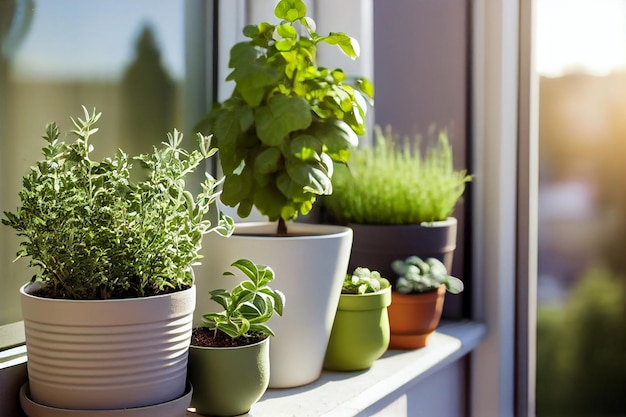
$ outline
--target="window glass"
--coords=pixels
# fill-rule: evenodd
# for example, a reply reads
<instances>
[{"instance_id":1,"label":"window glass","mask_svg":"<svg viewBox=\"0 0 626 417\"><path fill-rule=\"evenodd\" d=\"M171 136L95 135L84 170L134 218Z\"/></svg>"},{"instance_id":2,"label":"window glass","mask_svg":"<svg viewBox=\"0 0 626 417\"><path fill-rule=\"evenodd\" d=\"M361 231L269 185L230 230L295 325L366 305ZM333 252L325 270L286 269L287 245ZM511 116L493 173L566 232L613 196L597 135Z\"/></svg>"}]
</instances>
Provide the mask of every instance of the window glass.
<instances>
[{"instance_id":1,"label":"window glass","mask_svg":"<svg viewBox=\"0 0 626 417\"><path fill-rule=\"evenodd\" d=\"M624 115L626 104L626 2L586 0L537 0L537 62L540 79L539 128L540 173L539 194L537 356L537 416L624 416L626 412L623 396L626 377L626 264L624 254L626 223L626 163L626 125Z\"/></svg>"},{"instance_id":2,"label":"window glass","mask_svg":"<svg viewBox=\"0 0 626 417\"><path fill-rule=\"evenodd\" d=\"M202 14L189 9L202 8L201 3L181 0L117 0L102 2L75 0L0 0L0 187L0 210L15 210L22 177L39 157L46 123L56 121L64 132L72 129L70 117L82 116L82 106L103 112L99 124L100 131L95 135L96 158L112 154L119 146L132 156L150 150L152 146L166 140L166 133L175 127L185 133L187 142L194 137L187 131L198 121L184 115L198 114L198 109L189 113L186 87L189 83L189 66L201 65L204 58L199 52L190 60L186 60L185 48L192 37L201 38L200 25L185 24L185 16ZM24 260L13 263L19 242L12 229L0 225L0 325L20 320L18 288L32 276L33 271L28 271Z\"/></svg>"}]
</instances>

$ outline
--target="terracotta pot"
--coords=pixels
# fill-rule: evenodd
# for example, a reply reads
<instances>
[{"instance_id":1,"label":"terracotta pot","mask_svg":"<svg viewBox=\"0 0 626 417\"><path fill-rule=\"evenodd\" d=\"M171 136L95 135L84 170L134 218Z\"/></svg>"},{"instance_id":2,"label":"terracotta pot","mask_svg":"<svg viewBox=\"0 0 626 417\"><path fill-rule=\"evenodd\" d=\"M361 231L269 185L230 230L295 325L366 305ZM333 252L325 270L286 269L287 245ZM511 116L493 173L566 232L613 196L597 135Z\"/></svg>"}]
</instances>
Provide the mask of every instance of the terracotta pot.
<instances>
[{"instance_id":1,"label":"terracotta pot","mask_svg":"<svg viewBox=\"0 0 626 417\"><path fill-rule=\"evenodd\" d=\"M445 285L442 285L435 291L417 294L403 294L392 291L392 302L388 309L391 334L389 348L394 349L412 349L424 347L427 343L430 335L434 332L438 325L441 317L446 291Z\"/></svg>"},{"instance_id":2,"label":"terracotta pot","mask_svg":"<svg viewBox=\"0 0 626 417\"><path fill-rule=\"evenodd\" d=\"M358 295L354 294L341 294L325 358L324 367L329 370L342 371L355 371L370 368L375 360L381 357L388 347L390 334L387 308L391 302L391 288L387 288L378 292Z\"/></svg>"}]
</instances>

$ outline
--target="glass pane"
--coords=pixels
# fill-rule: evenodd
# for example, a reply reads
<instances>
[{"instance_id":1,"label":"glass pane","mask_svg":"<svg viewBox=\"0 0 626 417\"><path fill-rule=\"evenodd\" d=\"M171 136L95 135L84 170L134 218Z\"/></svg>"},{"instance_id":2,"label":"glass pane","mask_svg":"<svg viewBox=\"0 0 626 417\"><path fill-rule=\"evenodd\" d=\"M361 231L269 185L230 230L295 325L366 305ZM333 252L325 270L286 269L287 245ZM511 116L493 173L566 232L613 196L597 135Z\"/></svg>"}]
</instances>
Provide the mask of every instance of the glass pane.
<instances>
[{"instance_id":1,"label":"glass pane","mask_svg":"<svg viewBox=\"0 0 626 417\"><path fill-rule=\"evenodd\" d=\"M203 3L199 1L169 0L97 1L69 0L0 0L0 129L0 209L13 211L17 205L22 176L40 155L46 123L56 121L64 132L72 128L70 117L82 116L81 105L103 112L99 124L100 130L94 137L97 157L113 154L119 146L132 155L147 151L166 139L166 133L175 127L184 132L187 140L194 140L190 130L197 121L190 117L204 111L189 103L190 73L202 68L204 56L199 52L186 61L185 47L194 39L202 39L201 25L186 21L186 16L192 16L194 21L201 20ZM0 325L20 319L17 289L34 273L26 269L26 261L13 262L19 241L8 227L0 226Z\"/></svg>"},{"instance_id":2,"label":"glass pane","mask_svg":"<svg viewBox=\"0 0 626 417\"><path fill-rule=\"evenodd\" d=\"M626 404L623 399L626 376L626 264L623 252L626 234L626 118L626 0L537 0L537 63L540 77L540 130L539 253L537 347L537 415L541 417L554 416L626 416Z\"/></svg>"}]
</instances>

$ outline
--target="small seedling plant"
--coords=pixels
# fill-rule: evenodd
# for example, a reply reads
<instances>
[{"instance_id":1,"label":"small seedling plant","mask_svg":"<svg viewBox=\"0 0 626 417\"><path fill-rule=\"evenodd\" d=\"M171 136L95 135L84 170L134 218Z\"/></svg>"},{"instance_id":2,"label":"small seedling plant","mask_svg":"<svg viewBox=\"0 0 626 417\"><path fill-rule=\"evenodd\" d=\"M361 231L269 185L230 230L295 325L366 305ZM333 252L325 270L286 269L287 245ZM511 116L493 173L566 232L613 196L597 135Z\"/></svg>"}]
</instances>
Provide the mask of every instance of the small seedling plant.
<instances>
[{"instance_id":1,"label":"small seedling plant","mask_svg":"<svg viewBox=\"0 0 626 417\"><path fill-rule=\"evenodd\" d=\"M181 147L183 136L177 129L167 135L167 140L150 153L131 158L120 149L115 155L96 162L92 157L94 135L98 130L96 123L102 115L94 109L91 113L83 106L84 118L73 119L75 140L71 144L61 140L61 133L56 123L47 124L42 159L23 177L23 186L19 193L21 204L15 212L4 212L2 223L13 228L23 240L16 259L30 257L28 266L35 267L37 272L33 279L42 283L38 296L79 300L142 297L182 290L193 285L192 266L199 261L202 236L213 231L226 236L231 234L234 227L233 221L218 210L216 204L220 182L207 174L197 195L192 195L186 188L186 177L217 151L211 145L211 137L197 134L198 148L189 152ZM134 181L131 176L132 160L142 165L144 181Z\"/></svg>"},{"instance_id":2,"label":"small seedling plant","mask_svg":"<svg viewBox=\"0 0 626 417\"><path fill-rule=\"evenodd\" d=\"M342 287L342 294L359 294L374 293L386 288L390 287L390 283L386 278L382 277L378 271L371 271L370 269L363 267L357 267L352 274L346 274Z\"/></svg>"},{"instance_id":3,"label":"small seedling plant","mask_svg":"<svg viewBox=\"0 0 626 417\"><path fill-rule=\"evenodd\" d=\"M421 293L437 290L441 285L445 285L447 291L453 294L457 294L463 291L464 285L460 279L449 275L445 266L442 262L435 258L428 258L424 260L417 256L411 256L403 260L395 260L392 264L392 268L398 276L395 285L395 290L400 293L406 294Z\"/></svg>"},{"instance_id":4,"label":"small seedling plant","mask_svg":"<svg viewBox=\"0 0 626 417\"><path fill-rule=\"evenodd\" d=\"M266 265L256 264L247 259L239 259L231 265L243 273L247 278L230 291L223 289L212 290L209 294L211 299L219 304L225 310L215 313L205 313L202 318L204 327L195 329L196 339L191 342L195 345L215 345L238 346L252 344L275 334L266 323L275 313L282 315L285 302L285 296L281 291L273 289L267 285L274 279L274 271ZM225 271L224 276L236 276L232 271Z\"/></svg>"}]
</instances>

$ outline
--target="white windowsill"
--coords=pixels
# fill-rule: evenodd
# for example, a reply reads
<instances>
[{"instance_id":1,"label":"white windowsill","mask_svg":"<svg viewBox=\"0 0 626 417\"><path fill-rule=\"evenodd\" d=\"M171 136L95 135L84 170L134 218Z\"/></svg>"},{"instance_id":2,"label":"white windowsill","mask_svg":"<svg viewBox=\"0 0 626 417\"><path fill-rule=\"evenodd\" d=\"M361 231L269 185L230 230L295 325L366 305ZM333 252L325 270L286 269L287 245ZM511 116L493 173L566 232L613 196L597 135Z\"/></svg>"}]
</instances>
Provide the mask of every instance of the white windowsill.
<instances>
[{"instance_id":1,"label":"white windowsill","mask_svg":"<svg viewBox=\"0 0 626 417\"><path fill-rule=\"evenodd\" d=\"M258 403L254 405L248 415L255 417L272 417L287 415L302 417L352 417L382 402L388 402L401 395L414 385L440 369L466 355L480 343L486 332L485 324L468 321L442 323L430 339L429 345L424 348L409 351L389 350L369 370L356 372L334 372L324 371L320 379L303 387L284 389L269 389ZM187 416L197 416L190 411Z\"/></svg>"}]
</instances>

